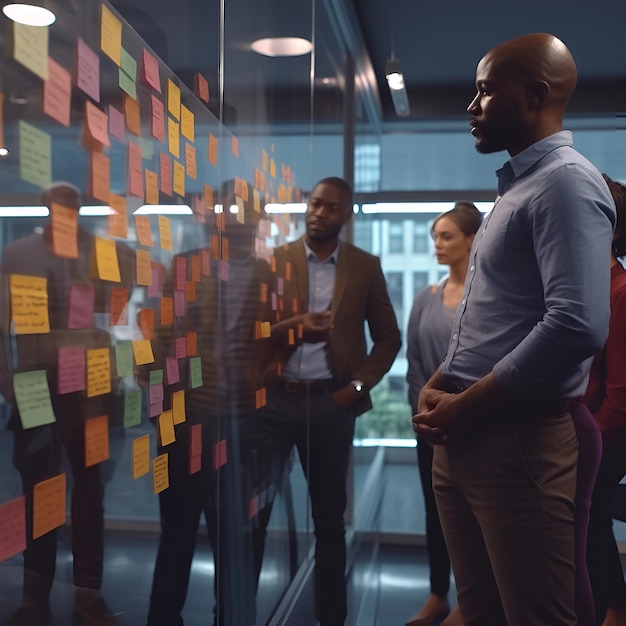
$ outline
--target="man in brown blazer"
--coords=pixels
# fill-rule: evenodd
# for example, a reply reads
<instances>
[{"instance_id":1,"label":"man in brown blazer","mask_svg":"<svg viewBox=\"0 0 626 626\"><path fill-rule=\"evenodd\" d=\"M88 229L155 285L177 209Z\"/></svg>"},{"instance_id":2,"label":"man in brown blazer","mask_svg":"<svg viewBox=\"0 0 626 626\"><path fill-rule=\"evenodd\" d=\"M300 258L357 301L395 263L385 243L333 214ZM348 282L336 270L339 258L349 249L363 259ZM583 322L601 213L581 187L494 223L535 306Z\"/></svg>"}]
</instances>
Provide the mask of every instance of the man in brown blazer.
<instances>
[{"instance_id":1,"label":"man in brown blazer","mask_svg":"<svg viewBox=\"0 0 626 626\"><path fill-rule=\"evenodd\" d=\"M316 616L321 626L339 626L344 624L347 612L344 574L346 559L344 513L346 505L346 478L356 416L371 408L370 391L390 368L401 344L400 333L387 290L379 259L339 239L339 233L352 217L352 192L346 182L338 178L326 178L316 184L308 199L305 235L295 242L276 249L272 290L267 299L272 323L268 344L269 358L265 373L267 404L260 410L257 422L260 438L274 450L275 458L283 458L295 444L308 482L316 538L315 573ZM373 345L368 353L365 332L366 322Z\"/></svg>"}]
</instances>

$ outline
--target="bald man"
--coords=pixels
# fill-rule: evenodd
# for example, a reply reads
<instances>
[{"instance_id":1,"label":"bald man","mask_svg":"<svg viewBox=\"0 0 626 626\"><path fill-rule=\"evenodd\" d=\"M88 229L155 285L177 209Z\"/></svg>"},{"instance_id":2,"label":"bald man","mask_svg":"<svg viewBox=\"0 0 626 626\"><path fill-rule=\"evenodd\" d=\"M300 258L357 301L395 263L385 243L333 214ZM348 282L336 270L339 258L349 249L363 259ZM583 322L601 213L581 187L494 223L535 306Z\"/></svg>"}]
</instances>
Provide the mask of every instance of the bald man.
<instances>
[{"instance_id":1,"label":"bald man","mask_svg":"<svg viewBox=\"0 0 626 626\"><path fill-rule=\"evenodd\" d=\"M468 107L477 150L483 154L507 150L511 158L498 172L498 197L473 245L461 304L456 315L446 359L421 392L413 421L415 431L435 445L433 485L458 589L458 599L465 626L573 626L578 624L575 605L575 548L574 533L578 443L572 416L579 410L593 354L603 346L609 330L609 255L616 214L608 189L597 169L573 149L571 132L563 131L563 113L576 84L576 66L565 44L552 35L540 33L516 38L495 47L483 57L476 68L476 95Z\"/></svg>"}]
</instances>

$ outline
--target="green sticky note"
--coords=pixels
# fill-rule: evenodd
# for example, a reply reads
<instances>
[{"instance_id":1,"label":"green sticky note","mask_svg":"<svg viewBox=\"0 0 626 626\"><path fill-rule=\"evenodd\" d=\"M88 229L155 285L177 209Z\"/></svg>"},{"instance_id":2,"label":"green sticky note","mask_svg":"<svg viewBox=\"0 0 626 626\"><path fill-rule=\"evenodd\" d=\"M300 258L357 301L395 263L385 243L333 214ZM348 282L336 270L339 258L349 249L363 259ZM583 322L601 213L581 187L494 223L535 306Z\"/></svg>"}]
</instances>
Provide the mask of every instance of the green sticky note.
<instances>
[{"instance_id":1,"label":"green sticky note","mask_svg":"<svg viewBox=\"0 0 626 626\"><path fill-rule=\"evenodd\" d=\"M137 138L137 143L141 149L142 154L142 158L149 160L153 158L155 153L154 144L151 140L143 137Z\"/></svg>"},{"instance_id":2,"label":"green sticky note","mask_svg":"<svg viewBox=\"0 0 626 626\"><path fill-rule=\"evenodd\" d=\"M47 372L42 370L28 372L16 373L13 378L13 386L19 414L23 428L27 429L52 423L56 421L51 401L47 378Z\"/></svg>"},{"instance_id":3,"label":"green sticky note","mask_svg":"<svg viewBox=\"0 0 626 626\"><path fill-rule=\"evenodd\" d=\"M121 50L120 65L120 69L134 82L136 81L137 67L137 62L122 46Z\"/></svg>"},{"instance_id":4,"label":"green sticky note","mask_svg":"<svg viewBox=\"0 0 626 626\"><path fill-rule=\"evenodd\" d=\"M116 369L118 377L133 376L133 358L132 341L118 341L115 346L116 360Z\"/></svg>"},{"instance_id":5,"label":"green sticky note","mask_svg":"<svg viewBox=\"0 0 626 626\"><path fill-rule=\"evenodd\" d=\"M52 180L51 151L51 136L28 123L20 120L18 126L19 170L19 175L21 179L39 187L48 186Z\"/></svg>"},{"instance_id":6,"label":"green sticky note","mask_svg":"<svg viewBox=\"0 0 626 626\"><path fill-rule=\"evenodd\" d=\"M154 370L150 371L149 384L151 385L162 384L164 378L163 373L163 369L157 369L159 370Z\"/></svg>"},{"instance_id":7,"label":"green sticky note","mask_svg":"<svg viewBox=\"0 0 626 626\"><path fill-rule=\"evenodd\" d=\"M124 72L122 68L119 68L119 87L130 96L135 99L137 99L137 95L136 82L129 76Z\"/></svg>"},{"instance_id":8,"label":"green sticky note","mask_svg":"<svg viewBox=\"0 0 626 626\"><path fill-rule=\"evenodd\" d=\"M191 388L197 388L202 386L202 381L201 358L199 357L195 357L190 359L190 384Z\"/></svg>"},{"instance_id":9,"label":"green sticky note","mask_svg":"<svg viewBox=\"0 0 626 626\"><path fill-rule=\"evenodd\" d=\"M134 390L126 393L124 397L124 427L128 428L137 425L141 424L141 419L142 397L141 390Z\"/></svg>"}]
</instances>

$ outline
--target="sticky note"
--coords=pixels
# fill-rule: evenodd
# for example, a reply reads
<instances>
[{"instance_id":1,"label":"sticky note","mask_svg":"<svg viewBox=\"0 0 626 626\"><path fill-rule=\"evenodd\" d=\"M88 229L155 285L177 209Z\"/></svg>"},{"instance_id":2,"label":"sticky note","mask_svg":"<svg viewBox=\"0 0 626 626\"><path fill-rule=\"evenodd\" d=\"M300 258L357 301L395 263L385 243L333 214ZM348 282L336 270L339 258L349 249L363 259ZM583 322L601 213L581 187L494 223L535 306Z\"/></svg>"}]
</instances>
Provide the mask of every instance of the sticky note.
<instances>
[{"instance_id":1,"label":"sticky note","mask_svg":"<svg viewBox=\"0 0 626 626\"><path fill-rule=\"evenodd\" d=\"M159 204L159 186L158 177L157 173L152 171L148 169L145 169L145 199L147 204Z\"/></svg>"},{"instance_id":2,"label":"sticky note","mask_svg":"<svg viewBox=\"0 0 626 626\"><path fill-rule=\"evenodd\" d=\"M146 308L138 311L137 315L137 319L140 330L144 339L154 339L154 323L155 313L154 309L150 308Z\"/></svg>"},{"instance_id":3,"label":"sticky note","mask_svg":"<svg viewBox=\"0 0 626 626\"><path fill-rule=\"evenodd\" d=\"M140 146L132 141L128 140L128 193L138 197L143 198L144 194L144 186L142 166L142 152Z\"/></svg>"},{"instance_id":4,"label":"sticky note","mask_svg":"<svg viewBox=\"0 0 626 626\"><path fill-rule=\"evenodd\" d=\"M195 148L189 144L185 142L185 170L187 175L194 179L198 178L197 177L196 154Z\"/></svg>"},{"instance_id":5,"label":"sticky note","mask_svg":"<svg viewBox=\"0 0 626 626\"><path fill-rule=\"evenodd\" d=\"M152 465L153 479L153 490L156 495L169 487L168 453L160 455L153 459Z\"/></svg>"},{"instance_id":6,"label":"sticky note","mask_svg":"<svg viewBox=\"0 0 626 626\"><path fill-rule=\"evenodd\" d=\"M179 123L172 119L173 118L168 117L168 149L171 154L177 158L181 157L180 156L180 138Z\"/></svg>"},{"instance_id":7,"label":"sticky note","mask_svg":"<svg viewBox=\"0 0 626 626\"><path fill-rule=\"evenodd\" d=\"M110 146L110 141L108 135L108 120L107 113L101 110L88 100L85 103L85 122L84 126L88 147L98 149L102 146Z\"/></svg>"},{"instance_id":8,"label":"sticky note","mask_svg":"<svg viewBox=\"0 0 626 626\"><path fill-rule=\"evenodd\" d=\"M187 356L195 356L197 353L197 331L187 331Z\"/></svg>"},{"instance_id":9,"label":"sticky note","mask_svg":"<svg viewBox=\"0 0 626 626\"><path fill-rule=\"evenodd\" d=\"M173 248L170 219L162 215L158 215L158 222L160 239L160 243L161 249L168 250L172 250Z\"/></svg>"},{"instance_id":10,"label":"sticky note","mask_svg":"<svg viewBox=\"0 0 626 626\"><path fill-rule=\"evenodd\" d=\"M85 467L89 467L105 461L109 458L109 438L108 415L97 416L86 420L84 425L85 463Z\"/></svg>"},{"instance_id":11,"label":"sticky note","mask_svg":"<svg viewBox=\"0 0 626 626\"><path fill-rule=\"evenodd\" d=\"M193 113L188 108L181 104L180 117L180 121L181 131L182 135L186 138L192 143L195 141L195 117Z\"/></svg>"},{"instance_id":12,"label":"sticky note","mask_svg":"<svg viewBox=\"0 0 626 626\"><path fill-rule=\"evenodd\" d=\"M118 83L120 88L133 99L137 98L136 80L137 70L137 62L128 51L122 47L120 51L120 66L118 72Z\"/></svg>"},{"instance_id":13,"label":"sticky note","mask_svg":"<svg viewBox=\"0 0 626 626\"><path fill-rule=\"evenodd\" d=\"M173 423L178 424L182 423L186 421L185 402L185 394L184 390L173 392L172 397L172 403Z\"/></svg>"},{"instance_id":14,"label":"sticky note","mask_svg":"<svg viewBox=\"0 0 626 626\"><path fill-rule=\"evenodd\" d=\"M86 371L85 350L83 346L77 345L72 346L63 346L59 347L57 360L58 364L58 381L57 390L59 394L71 393L85 390L86 386Z\"/></svg>"},{"instance_id":15,"label":"sticky note","mask_svg":"<svg viewBox=\"0 0 626 626\"><path fill-rule=\"evenodd\" d=\"M136 340L132 342L132 346L136 364L141 365L149 364L154 362L154 358L150 341L148 340Z\"/></svg>"},{"instance_id":16,"label":"sticky note","mask_svg":"<svg viewBox=\"0 0 626 626\"><path fill-rule=\"evenodd\" d=\"M94 51L79 37L76 44L76 86L98 103L100 99L100 71L99 58L98 54Z\"/></svg>"},{"instance_id":17,"label":"sticky note","mask_svg":"<svg viewBox=\"0 0 626 626\"><path fill-rule=\"evenodd\" d=\"M218 140L216 136L212 134L209 134L208 145L208 159L211 164L215 166L217 165L218 145Z\"/></svg>"},{"instance_id":18,"label":"sticky note","mask_svg":"<svg viewBox=\"0 0 626 626\"><path fill-rule=\"evenodd\" d=\"M63 125L69 128L70 120L71 78L70 72L52 59L48 58L48 79L43 82L43 112Z\"/></svg>"},{"instance_id":19,"label":"sticky note","mask_svg":"<svg viewBox=\"0 0 626 626\"><path fill-rule=\"evenodd\" d=\"M77 235L78 227L78 211L74 209L52 202L50 207L50 211L52 234L52 243L53 253L57 256L64 258L69 258L78 259L78 253Z\"/></svg>"},{"instance_id":20,"label":"sticky note","mask_svg":"<svg viewBox=\"0 0 626 626\"><path fill-rule=\"evenodd\" d=\"M119 325L127 325L128 323L127 307L128 299L128 289L113 287L111 290L110 299L109 320L110 326Z\"/></svg>"},{"instance_id":21,"label":"sticky note","mask_svg":"<svg viewBox=\"0 0 626 626\"><path fill-rule=\"evenodd\" d=\"M162 404L164 400L164 389L162 384L151 384L149 387L149 402L150 406L160 403Z\"/></svg>"},{"instance_id":22,"label":"sticky note","mask_svg":"<svg viewBox=\"0 0 626 626\"><path fill-rule=\"evenodd\" d=\"M237 137L233 135L231 138L231 149L234 156L237 157L239 156L239 146Z\"/></svg>"},{"instance_id":23,"label":"sticky note","mask_svg":"<svg viewBox=\"0 0 626 626\"><path fill-rule=\"evenodd\" d=\"M171 409L160 414L158 420L159 446L163 447L175 442L176 440L174 428L173 415Z\"/></svg>"},{"instance_id":24,"label":"sticky note","mask_svg":"<svg viewBox=\"0 0 626 626\"><path fill-rule=\"evenodd\" d=\"M184 358L186 357L186 336L184 337L177 337L175 340L175 355L177 359Z\"/></svg>"},{"instance_id":25,"label":"sticky note","mask_svg":"<svg viewBox=\"0 0 626 626\"><path fill-rule=\"evenodd\" d=\"M70 285L69 304L69 311L68 328L72 329L91 328L93 325L95 298L95 289L92 284L80 283L74 283Z\"/></svg>"},{"instance_id":26,"label":"sticky note","mask_svg":"<svg viewBox=\"0 0 626 626\"><path fill-rule=\"evenodd\" d=\"M161 401L153 404L149 404L148 411L148 413L149 417L156 417L162 414L163 412L163 402Z\"/></svg>"},{"instance_id":27,"label":"sticky note","mask_svg":"<svg viewBox=\"0 0 626 626\"><path fill-rule=\"evenodd\" d=\"M44 80L48 80L48 53L49 31L48 27L39 27L23 25L16 22L9 22L13 28L13 58L39 77Z\"/></svg>"},{"instance_id":28,"label":"sticky note","mask_svg":"<svg viewBox=\"0 0 626 626\"><path fill-rule=\"evenodd\" d=\"M135 224L136 234L140 244L146 247L153 247L154 243L152 238L150 220L150 216L146 215L135 215Z\"/></svg>"},{"instance_id":29,"label":"sticky note","mask_svg":"<svg viewBox=\"0 0 626 626\"><path fill-rule=\"evenodd\" d=\"M172 171L172 159L163 153L160 153L159 159L160 165L160 188L161 192L171 197L173 192Z\"/></svg>"},{"instance_id":30,"label":"sticky note","mask_svg":"<svg viewBox=\"0 0 626 626\"><path fill-rule=\"evenodd\" d=\"M173 321L173 299L170 297L162 297L160 303L160 325L172 325Z\"/></svg>"},{"instance_id":31,"label":"sticky note","mask_svg":"<svg viewBox=\"0 0 626 626\"><path fill-rule=\"evenodd\" d=\"M186 300L185 295L185 291L175 290L174 293L174 315L177 317L183 317L185 314L185 306Z\"/></svg>"},{"instance_id":32,"label":"sticky note","mask_svg":"<svg viewBox=\"0 0 626 626\"><path fill-rule=\"evenodd\" d=\"M167 384L170 385L177 383L180 379L180 374L179 370L178 361L175 357L167 357L165 371L166 369L166 376Z\"/></svg>"},{"instance_id":33,"label":"sticky note","mask_svg":"<svg viewBox=\"0 0 626 626\"><path fill-rule=\"evenodd\" d=\"M142 135L141 134L140 108L137 100L129 95L124 95L124 111L126 127L129 131L138 136Z\"/></svg>"},{"instance_id":34,"label":"sticky note","mask_svg":"<svg viewBox=\"0 0 626 626\"><path fill-rule=\"evenodd\" d=\"M167 93L168 111L176 120L180 120L181 102L181 98L180 89L172 80L168 78L167 83Z\"/></svg>"},{"instance_id":35,"label":"sticky note","mask_svg":"<svg viewBox=\"0 0 626 626\"><path fill-rule=\"evenodd\" d=\"M50 333L48 310L47 278L14 274L10 274L11 313L14 324L15 334L31 334Z\"/></svg>"},{"instance_id":36,"label":"sticky note","mask_svg":"<svg viewBox=\"0 0 626 626\"><path fill-rule=\"evenodd\" d=\"M21 496L10 501L0 504L0 563L18 554L26 549L26 528L25 505L25 496Z\"/></svg>"},{"instance_id":37,"label":"sticky note","mask_svg":"<svg viewBox=\"0 0 626 626\"><path fill-rule=\"evenodd\" d=\"M112 105L108 105L107 110L109 121L109 134L121 142L125 142L125 119L124 114Z\"/></svg>"},{"instance_id":38,"label":"sticky note","mask_svg":"<svg viewBox=\"0 0 626 626\"><path fill-rule=\"evenodd\" d=\"M214 203L213 188L209 185L204 184L203 189L203 202L206 209L214 209Z\"/></svg>"},{"instance_id":39,"label":"sticky note","mask_svg":"<svg viewBox=\"0 0 626 626\"><path fill-rule=\"evenodd\" d=\"M201 256L202 274L206 276L210 276L210 256L208 250L201 250Z\"/></svg>"},{"instance_id":40,"label":"sticky note","mask_svg":"<svg viewBox=\"0 0 626 626\"><path fill-rule=\"evenodd\" d=\"M151 284L149 285L146 293L148 298L157 298L160 293L160 281L159 270L155 268L153 263L151 261L151 276L152 274Z\"/></svg>"},{"instance_id":41,"label":"sticky note","mask_svg":"<svg viewBox=\"0 0 626 626\"><path fill-rule=\"evenodd\" d=\"M155 152L154 147L154 143L151 138L143 137L138 137L137 142L141 150L142 158L148 160L152 160Z\"/></svg>"},{"instance_id":42,"label":"sticky note","mask_svg":"<svg viewBox=\"0 0 626 626\"><path fill-rule=\"evenodd\" d=\"M205 77L197 73L195 76L195 92L198 98L206 103L210 102L209 101L209 86L208 82Z\"/></svg>"},{"instance_id":43,"label":"sticky note","mask_svg":"<svg viewBox=\"0 0 626 626\"><path fill-rule=\"evenodd\" d=\"M191 457L200 456L202 453L203 448L202 435L202 426L201 422L196 424L190 425L189 434L189 452Z\"/></svg>"},{"instance_id":44,"label":"sticky note","mask_svg":"<svg viewBox=\"0 0 626 626\"><path fill-rule=\"evenodd\" d=\"M98 278L113 282L121 282L116 246L114 240L105 239L100 237L94 237L94 250L96 262L96 269Z\"/></svg>"},{"instance_id":45,"label":"sticky note","mask_svg":"<svg viewBox=\"0 0 626 626\"><path fill-rule=\"evenodd\" d=\"M128 223L126 197L111 193L110 192L108 203L109 207L113 210L113 213L109 214L107 226L109 236L126 239L128 235Z\"/></svg>"},{"instance_id":46,"label":"sticky note","mask_svg":"<svg viewBox=\"0 0 626 626\"><path fill-rule=\"evenodd\" d=\"M149 434L146 434L133 440L132 451L133 480L149 473L150 469L150 441Z\"/></svg>"},{"instance_id":47,"label":"sticky note","mask_svg":"<svg viewBox=\"0 0 626 626\"><path fill-rule=\"evenodd\" d=\"M164 380L164 374L163 369L156 369L150 371L149 376L149 384L151 385L162 384Z\"/></svg>"},{"instance_id":48,"label":"sticky note","mask_svg":"<svg viewBox=\"0 0 626 626\"><path fill-rule=\"evenodd\" d=\"M163 142L165 138L165 117L164 104L156 96L152 95L151 98L151 115L150 134L159 141Z\"/></svg>"},{"instance_id":49,"label":"sticky note","mask_svg":"<svg viewBox=\"0 0 626 626\"><path fill-rule=\"evenodd\" d=\"M123 415L124 427L127 428L141 424L141 415L142 401L141 390L130 390L124 396L124 411Z\"/></svg>"},{"instance_id":50,"label":"sticky note","mask_svg":"<svg viewBox=\"0 0 626 626\"><path fill-rule=\"evenodd\" d=\"M122 24L108 8L104 4L101 5L100 40L100 49L119 66L121 65L122 33Z\"/></svg>"},{"instance_id":51,"label":"sticky note","mask_svg":"<svg viewBox=\"0 0 626 626\"><path fill-rule=\"evenodd\" d=\"M173 191L180 195L183 196L185 195L185 170L182 164L177 161L174 161L173 182Z\"/></svg>"},{"instance_id":52,"label":"sticky note","mask_svg":"<svg viewBox=\"0 0 626 626\"><path fill-rule=\"evenodd\" d=\"M97 349L91 349L86 351L87 365L87 397L92 397L105 394L110 393L111 389L110 353L109 348L99 348Z\"/></svg>"},{"instance_id":53,"label":"sticky note","mask_svg":"<svg viewBox=\"0 0 626 626\"><path fill-rule=\"evenodd\" d=\"M56 421L51 402L47 378L47 372L43 370L16 373L13 377L13 388L20 418L23 428L27 429L52 423Z\"/></svg>"},{"instance_id":54,"label":"sticky note","mask_svg":"<svg viewBox=\"0 0 626 626\"><path fill-rule=\"evenodd\" d=\"M108 204L110 199L110 158L98 151L91 151L90 155L89 180L88 192L91 196Z\"/></svg>"},{"instance_id":55,"label":"sticky note","mask_svg":"<svg viewBox=\"0 0 626 626\"><path fill-rule=\"evenodd\" d=\"M175 289L180 291L184 290L187 280L187 261L185 257L180 255L176 257L175 264Z\"/></svg>"},{"instance_id":56,"label":"sticky note","mask_svg":"<svg viewBox=\"0 0 626 626\"><path fill-rule=\"evenodd\" d=\"M33 488L33 528L32 530L34 540L65 524L66 520L66 473L61 474L35 484Z\"/></svg>"},{"instance_id":57,"label":"sticky note","mask_svg":"<svg viewBox=\"0 0 626 626\"><path fill-rule=\"evenodd\" d=\"M115 344L116 364L116 372L118 377L124 377L133 375L133 355L132 342L127 340L120 340Z\"/></svg>"},{"instance_id":58,"label":"sticky note","mask_svg":"<svg viewBox=\"0 0 626 626\"><path fill-rule=\"evenodd\" d=\"M150 252L146 250L138 249L136 251L136 281L138 285L149 286L152 284L152 278L151 265Z\"/></svg>"},{"instance_id":59,"label":"sticky note","mask_svg":"<svg viewBox=\"0 0 626 626\"><path fill-rule=\"evenodd\" d=\"M189 359L190 379L190 388L196 388L201 387L203 383L202 379L201 358L199 357L194 357Z\"/></svg>"},{"instance_id":60,"label":"sticky note","mask_svg":"<svg viewBox=\"0 0 626 626\"><path fill-rule=\"evenodd\" d=\"M39 187L44 187L50 184L52 180L51 151L51 136L26 122L18 120L19 175L21 179Z\"/></svg>"},{"instance_id":61,"label":"sticky note","mask_svg":"<svg viewBox=\"0 0 626 626\"><path fill-rule=\"evenodd\" d=\"M194 282L200 282L201 278L200 271L200 255L195 254L190 257L190 268L191 280Z\"/></svg>"},{"instance_id":62,"label":"sticky note","mask_svg":"<svg viewBox=\"0 0 626 626\"><path fill-rule=\"evenodd\" d=\"M145 84L155 89L159 93L161 93L161 88L159 72L159 65L157 59L144 49L142 53L142 63L141 78L144 83Z\"/></svg>"}]
</instances>

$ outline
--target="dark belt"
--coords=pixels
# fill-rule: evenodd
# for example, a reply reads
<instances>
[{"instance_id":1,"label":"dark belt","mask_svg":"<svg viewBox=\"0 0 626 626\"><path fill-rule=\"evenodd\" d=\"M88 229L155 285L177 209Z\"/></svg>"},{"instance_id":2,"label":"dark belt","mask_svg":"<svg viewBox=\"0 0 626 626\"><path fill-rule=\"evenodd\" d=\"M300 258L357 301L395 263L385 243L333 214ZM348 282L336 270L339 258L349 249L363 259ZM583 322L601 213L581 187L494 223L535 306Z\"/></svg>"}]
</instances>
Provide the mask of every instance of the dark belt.
<instances>
[{"instance_id":1,"label":"dark belt","mask_svg":"<svg viewBox=\"0 0 626 626\"><path fill-rule=\"evenodd\" d=\"M333 391L337 389L337 385L333 378L328 379L321 379L308 381L290 380L279 380L272 386L286 392L294 394L317 393L325 391Z\"/></svg>"}]
</instances>

